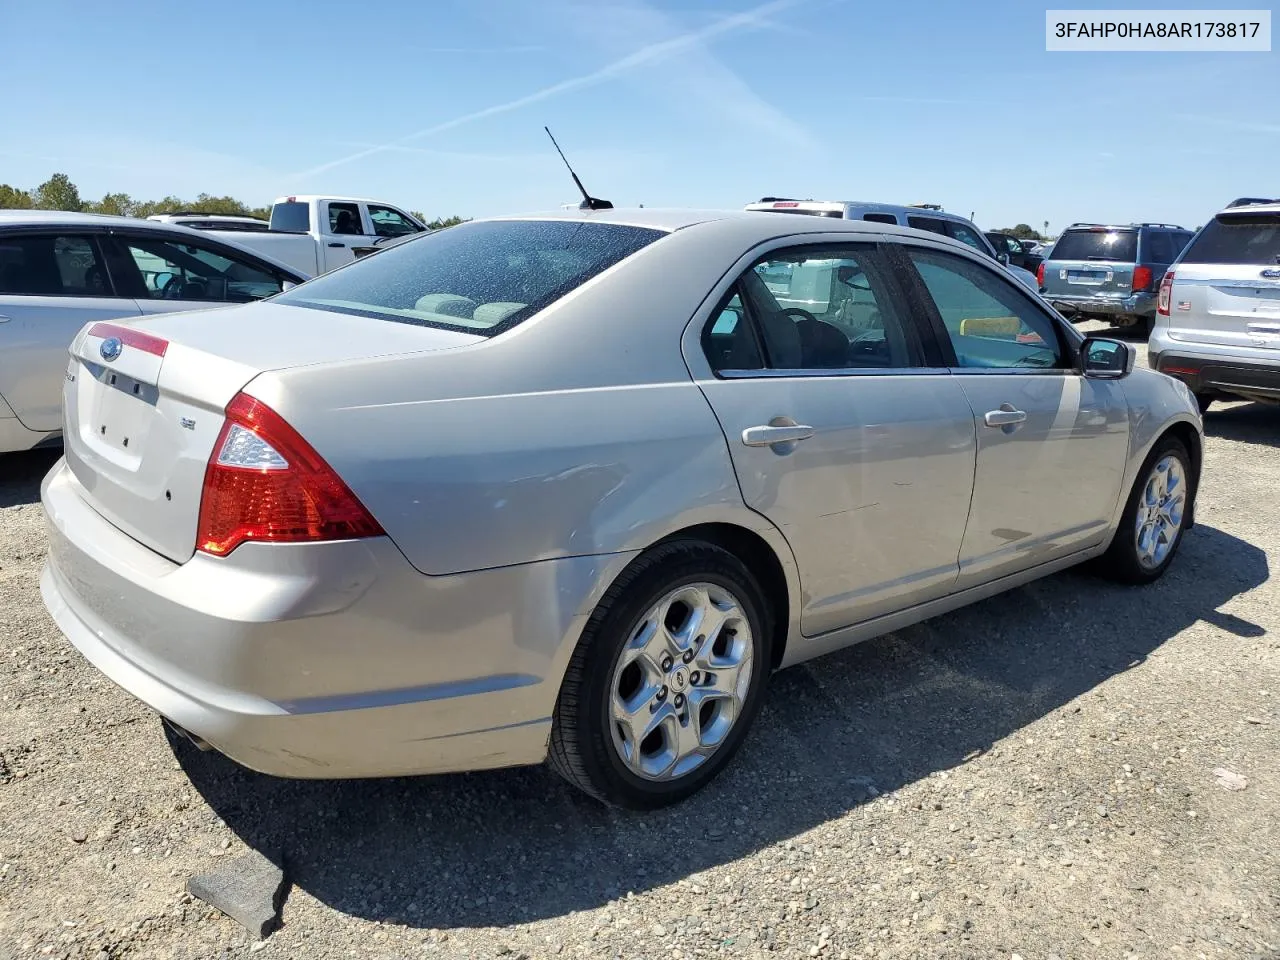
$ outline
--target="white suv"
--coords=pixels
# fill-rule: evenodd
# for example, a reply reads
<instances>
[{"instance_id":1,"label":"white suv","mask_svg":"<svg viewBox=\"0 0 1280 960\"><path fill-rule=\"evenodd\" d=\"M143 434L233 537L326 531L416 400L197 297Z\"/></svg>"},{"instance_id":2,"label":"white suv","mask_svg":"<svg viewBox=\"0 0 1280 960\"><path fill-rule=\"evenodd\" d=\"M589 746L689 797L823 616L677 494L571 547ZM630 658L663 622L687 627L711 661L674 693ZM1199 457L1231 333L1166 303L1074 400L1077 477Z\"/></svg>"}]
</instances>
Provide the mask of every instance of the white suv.
<instances>
[{"instance_id":1,"label":"white suv","mask_svg":"<svg viewBox=\"0 0 1280 960\"><path fill-rule=\"evenodd\" d=\"M1241 201L1222 211L1201 228L1163 278L1159 290L1155 326L1149 341L1149 363L1153 368L1184 381L1196 396L1203 411L1219 396L1280 403L1280 201Z\"/></svg>"}]
</instances>

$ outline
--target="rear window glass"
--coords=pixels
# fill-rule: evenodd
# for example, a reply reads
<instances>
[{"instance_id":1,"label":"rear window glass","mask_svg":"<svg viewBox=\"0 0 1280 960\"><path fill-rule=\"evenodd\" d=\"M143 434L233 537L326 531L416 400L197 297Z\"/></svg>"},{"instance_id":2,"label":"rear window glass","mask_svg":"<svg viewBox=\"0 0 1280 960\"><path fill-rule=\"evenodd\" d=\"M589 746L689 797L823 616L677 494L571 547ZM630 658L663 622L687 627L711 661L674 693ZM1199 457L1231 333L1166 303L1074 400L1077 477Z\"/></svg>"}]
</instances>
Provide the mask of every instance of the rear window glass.
<instances>
[{"instance_id":1,"label":"rear window glass","mask_svg":"<svg viewBox=\"0 0 1280 960\"><path fill-rule=\"evenodd\" d=\"M276 231L305 233L310 230L309 213L309 204L300 202L284 202L273 205L270 221L270 229Z\"/></svg>"},{"instance_id":2,"label":"rear window glass","mask_svg":"<svg viewBox=\"0 0 1280 960\"><path fill-rule=\"evenodd\" d=\"M1068 230L1058 240L1053 249L1053 260L1094 260L1128 262L1137 262L1137 230L1125 230L1089 229L1085 230Z\"/></svg>"},{"instance_id":3,"label":"rear window glass","mask_svg":"<svg viewBox=\"0 0 1280 960\"><path fill-rule=\"evenodd\" d=\"M495 221L461 225L393 246L335 272L321 276L272 301L399 322L492 335L512 327L615 264L665 235L663 231L615 224L566 221Z\"/></svg>"},{"instance_id":4,"label":"rear window glass","mask_svg":"<svg viewBox=\"0 0 1280 960\"><path fill-rule=\"evenodd\" d=\"M1280 263L1280 214L1264 215L1221 215L1208 223L1192 242L1182 259L1184 263L1267 265L1274 266Z\"/></svg>"}]
</instances>

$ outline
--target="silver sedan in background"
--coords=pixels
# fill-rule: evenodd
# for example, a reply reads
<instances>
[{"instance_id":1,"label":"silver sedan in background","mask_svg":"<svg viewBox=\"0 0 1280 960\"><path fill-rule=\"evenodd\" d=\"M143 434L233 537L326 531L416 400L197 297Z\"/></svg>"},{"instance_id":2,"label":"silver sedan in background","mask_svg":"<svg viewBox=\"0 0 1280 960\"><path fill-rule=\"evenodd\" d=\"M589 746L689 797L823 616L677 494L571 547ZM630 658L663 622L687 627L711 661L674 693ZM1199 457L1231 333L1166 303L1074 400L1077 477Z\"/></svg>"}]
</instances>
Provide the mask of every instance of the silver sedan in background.
<instances>
[{"instance_id":1,"label":"silver sedan in background","mask_svg":"<svg viewBox=\"0 0 1280 960\"><path fill-rule=\"evenodd\" d=\"M1134 365L1134 348L1119 341L1084 337L992 260L947 237L884 224L765 214L643 210L575 211L469 223L404 243L258 304L199 314L87 325L71 344L64 389L66 451L42 485L51 543L41 594L64 634L109 677L194 738L261 772L296 777L358 777L467 770L544 762L602 801L642 809L676 801L704 786L732 759L757 713L771 672L1087 561L1126 583L1150 583L1168 568L1191 521L1203 446L1198 407L1182 383Z\"/></svg>"}]
</instances>

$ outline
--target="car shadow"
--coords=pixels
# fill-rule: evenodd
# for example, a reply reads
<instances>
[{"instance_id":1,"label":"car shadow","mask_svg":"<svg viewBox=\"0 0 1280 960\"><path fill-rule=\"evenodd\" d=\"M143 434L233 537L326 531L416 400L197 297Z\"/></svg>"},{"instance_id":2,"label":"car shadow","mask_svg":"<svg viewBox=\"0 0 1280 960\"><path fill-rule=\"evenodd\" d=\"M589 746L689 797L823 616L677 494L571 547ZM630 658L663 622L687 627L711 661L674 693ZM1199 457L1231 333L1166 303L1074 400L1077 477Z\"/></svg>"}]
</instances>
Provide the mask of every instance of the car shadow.
<instances>
[{"instance_id":1,"label":"car shadow","mask_svg":"<svg viewBox=\"0 0 1280 960\"><path fill-rule=\"evenodd\" d=\"M1280 407L1272 404L1251 402L1232 402L1228 400L1215 402L1204 415L1203 419L1205 432L1208 437L1226 439L1247 443L1275 446L1280 446Z\"/></svg>"},{"instance_id":2,"label":"car shadow","mask_svg":"<svg viewBox=\"0 0 1280 960\"><path fill-rule=\"evenodd\" d=\"M1262 627L1217 611L1230 599L1267 581L1270 572L1262 550L1202 524L1188 533L1177 561L1160 583L1144 588L1124 588L1077 571L1062 574L775 675L762 713L737 760L704 791L675 808L642 815L606 809L576 792L543 767L438 777L353 781L293 781L251 773L215 753L204 753L170 735L179 762L210 806L246 843L281 861L295 885L338 911L363 918L422 927L495 926L546 918L597 907L619 896L668 884L775 844L839 816L869 799L960 764L1118 674L1138 667L1162 644L1202 619L1240 637L1257 637Z\"/></svg>"},{"instance_id":3,"label":"car shadow","mask_svg":"<svg viewBox=\"0 0 1280 960\"><path fill-rule=\"evenodd\" d=\"M40 499L40 486L44 477L61 455L61 448L42 448L36 450L0 455L0 508L37 503Z\"/></svg>"}]
</instances>

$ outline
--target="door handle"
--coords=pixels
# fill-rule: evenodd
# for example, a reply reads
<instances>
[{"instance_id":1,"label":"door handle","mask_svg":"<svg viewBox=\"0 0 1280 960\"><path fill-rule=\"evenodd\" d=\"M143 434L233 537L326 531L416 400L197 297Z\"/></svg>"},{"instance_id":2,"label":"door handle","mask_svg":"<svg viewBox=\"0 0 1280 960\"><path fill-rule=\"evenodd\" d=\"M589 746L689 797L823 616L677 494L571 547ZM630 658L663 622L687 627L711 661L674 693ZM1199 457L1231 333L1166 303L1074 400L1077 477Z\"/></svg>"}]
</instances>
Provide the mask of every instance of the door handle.
<instances>
[{"instance_id":1,"label":"door handle","mask_svg":"<svg viewBox=\"0 0 1280 960\"><path fill-rule=\"evenodd\" d=\"M742 433L742 441L745 446L759 447L793 443L810 438L815 434L812 426L790 423L792 424L777 424L761 425L745 428Z\"/></svg>"},{"instance_id":2,"label":"door handle","mask_svg":"<svg viewBox=\"0 0 1280 960\"><path fill-rule=\"evenodd\" d=\"M997 410L987 412L984 416L984 422L986 426L1003 428L1017 425L1027 421L1027 412L1016 409L1011 403L1006 402Z\"/></svg>"},{"instance_id":3,"label":"door handle","mask_svg":"<svg viewBox=\"0 0 1280 960\"><path fill-rule=\"evenodd\" d=\"M330 242L326 245L331 248L344 248L346 244L339 242Z\"/></svg>"}]
</instances>

